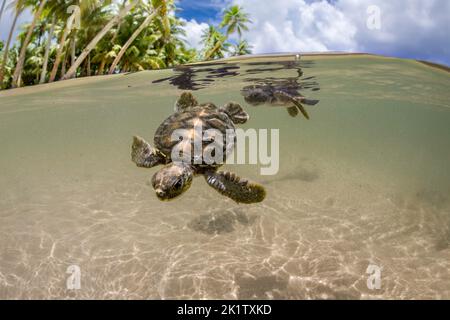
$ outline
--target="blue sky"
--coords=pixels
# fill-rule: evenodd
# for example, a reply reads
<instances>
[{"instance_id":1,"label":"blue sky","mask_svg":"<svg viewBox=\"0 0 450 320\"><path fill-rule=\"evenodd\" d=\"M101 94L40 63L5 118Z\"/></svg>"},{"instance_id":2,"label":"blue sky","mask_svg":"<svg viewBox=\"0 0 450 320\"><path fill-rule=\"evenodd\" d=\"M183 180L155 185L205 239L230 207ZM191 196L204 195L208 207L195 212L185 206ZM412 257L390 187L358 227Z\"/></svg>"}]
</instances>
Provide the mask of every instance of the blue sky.
<instances>
[{"instance_id":1,"label":"blue sky","mask_svg":"<svg viewBox=\"0 0 450 320\"><path fill-rule=\"evenodd\" d=\"M335 51L365 52L406 58L427 60L450 65L450 0L284 0L177 0L178 15L186 21L187 41L190 46L199 48L201 32L208 27L207 23L217 24L224 8L233 4L239 4L249 14L253 22L250 26L250 30L244 34L244 38L252 45L254 53L289 52L312 52ZM6 12L0 24L0 39L5 40L12 20L11 14ZM375 6L377 28L373 28L374 7ZM30 18L30 13L22 15L21 22ZM368 27L368 22L372 21L372 27Z\"/></svg>"},{"instance_id":2,"label":"blue sky","mask_svg":"<svg viewBox=\"0 0 450 320\"><path fill-rule=\"evenodd\" d=\"M215 1L205 0L201 1L189 0L181 0L177 2L177 7L180 9L177 15L187 20L194 19L200 22L204 22L213 23L220 19L220 14L224 7L223 5L224 1Z\"/></svg>"},{"instance_id":3,"label":"blue sky","mask_svg":"<svg viewBox=\"0 0 450 320\"><path fill-rule=\"evenodd\" d=\"M224 7L234 4L242 5L253 21L249 31L244 36L252 46L255 53L287 52L338 51L365 52L406 58L427 60L450 65L450 1L444 0L308 0L205 0L201 1L189 0L180 0L177 5L181 8L180 15L187 21L188 41L191 46L198 47L201 31L207 27L206 23L217 22ZM379 23L374 29L374 20Z\"/></svg>"}]
</instances>

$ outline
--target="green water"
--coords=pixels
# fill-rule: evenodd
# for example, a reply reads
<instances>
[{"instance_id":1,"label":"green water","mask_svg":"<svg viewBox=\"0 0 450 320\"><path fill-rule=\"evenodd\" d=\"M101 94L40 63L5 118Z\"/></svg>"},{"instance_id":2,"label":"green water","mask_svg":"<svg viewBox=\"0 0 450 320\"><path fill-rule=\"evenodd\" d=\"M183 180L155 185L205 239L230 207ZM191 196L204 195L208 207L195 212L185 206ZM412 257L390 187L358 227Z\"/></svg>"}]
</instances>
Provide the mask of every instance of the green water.
<instances>
[{"instance_id":1,"label":"green water","mask_svg":"<svg viewBox=\"0 0 450 320\"><path fill-rule=\"evenodd\" d=\"M258 78L298 78L297 69L279 67L294 57L266 57L231 62L230 74L209 78L220 65L209 66L210 71L197 73L194 80L210 79L192 93L202 102L211 101L219 106L231 100L241 103L250 115L250 120L242 128L280 129L280 170L275 176L260 176L260 165L230 165L225 168L265 185L268 198L261 204L239 206L208 187L203 178L196 178L190 190L180 198L170 202L159 202L148 182L156 169L138 169L130 160L131 137L137 134L151 141L158 125L172 113L175 99L183 90L167 81L154 81L180 74L171 70L152 71L89 79L78 79L46 85L0 92L0 298L94 298L125 299L220 298L305 299L450 298L450 73L412 61L366 56L304 56L299 65L304 74L297 81L312 83L311 87L299 91L308 98L321 101L315 106L306 106L311 120L290 117L284 107L248 106L239 92ZM66 288L67 267L78 264L81 271L81 289L72 291ZM371 263L381 267L381 289L371 290L367 286L367 268Z\"/></svg>"}]
</instances>

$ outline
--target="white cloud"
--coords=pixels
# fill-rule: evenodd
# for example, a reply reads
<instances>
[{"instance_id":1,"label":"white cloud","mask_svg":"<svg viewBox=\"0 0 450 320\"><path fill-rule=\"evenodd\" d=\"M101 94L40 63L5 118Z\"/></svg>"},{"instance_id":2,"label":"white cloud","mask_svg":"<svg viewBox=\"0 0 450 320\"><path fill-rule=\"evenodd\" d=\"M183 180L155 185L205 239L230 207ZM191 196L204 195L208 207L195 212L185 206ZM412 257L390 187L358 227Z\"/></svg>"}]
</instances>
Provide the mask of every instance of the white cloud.
<instances>
[{"instance_id":1,"label":"white cloud","mask_svg":"<svg viewBox=\"0 0 450 320\"><path fill-rule=\"evenodd\" d=\"M180 19L185 23L184 29L186 33L186 35L184 39L189 47L195 48L197 49L201 49L202 45L201 44L201 36L204 30L208 28L208 24L204 23L199 23L194 19L192 19L188 21L184 19Z\"/></svg>"},{"instance_id":2,"label":"white cloud","mask_svg":"<svg viewBox=\"0 0 450 320\"><path fill-rule=\"evenodd\" d=\"M234 0L234 3L241 5L250 15L253 22L250 26L250 30L243 35L253 47L255 53L263 53L287 51L352 51L367 52L397 56L426 59L450 63L449 26L450 0L429 0L425 1L415 0L336 0L332 1L290 0L265 1L257 0ZM377 5L381 11L381 30L368 30L367 25L367 8L372 5Z\"/></svg>"},{"instance_id":3,"label":"white cloud","mask_svg":"<svg viewBox=\"0 0 450 320\"><path fill-rule=\"evenodd\" d=\"M253 22L245 36L253 46L255 53L261 53L295 51L317 51L340 50L356 50L356 44L354 40L355 28L353 24L345 18L342 12L326 1L308 3L303 0L282 0L275 2L266 2L262 6L258 0L241 0L236 2L241 5L250 15Z\"/></svg>"},{"instance_id":4,"label":"white cloud","mask_svg":"<svg viewBox=\"0 0 450 320\"><path fill-rule=\"evenodd\" d=\"M363 0L359 1L349 0L339 0L336 4L337 8L346 14L347 18L356 26L357 32L354 38L358 46L358 50L396 56L426 59L450 63L450 44L449 40L450 24L448 16L450 12L450 1L446 0L403 0L399 1L379 0ZM367 15L366 10L369 5L377 5L381 11L381 30L369 30L366 26Z\"/></svg>"}]
</instances>

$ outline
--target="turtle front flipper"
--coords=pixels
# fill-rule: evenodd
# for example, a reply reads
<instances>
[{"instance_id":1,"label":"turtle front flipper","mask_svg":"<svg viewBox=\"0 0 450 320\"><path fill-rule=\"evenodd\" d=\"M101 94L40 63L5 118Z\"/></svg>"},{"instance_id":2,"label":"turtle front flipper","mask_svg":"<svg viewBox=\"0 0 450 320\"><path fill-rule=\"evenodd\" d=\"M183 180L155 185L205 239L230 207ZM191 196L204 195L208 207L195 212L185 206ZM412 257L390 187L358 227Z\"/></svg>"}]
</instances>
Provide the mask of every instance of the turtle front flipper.
<instances>
[{"instance_id":1,"label":"turtle front flipper","mask_svg":"<svg viewBox=\"0 0 450 320\"><path fill-rule=\"evenodd\" d=\"M298 97L293 98L296 100L297 100L303 104L311 106L313 106L319 103L319 100L312 99L308 99L302 96Z\"/></svg>"},{"instance_id":2,"label":"turtle front flipper","mask_svg":"<svg viewBox=\"0 0 450 320\"><path fill-rule=\"evenodd\" d=\"M219 110L227 114L233 122L235 124L243 124L247 122L249 118L249 116L247 112L242 108L240 104L234 102L230 102L226 104L221 108Z\"/></svg>"},{"instance_id":3,"label":"turtle front flipper","mask_svg":"<svg viewBox=\"0 0 450 320\"><path fill-rule=\"evenodd\" d=\"M205 178L207 183L216 190L220 193L230 198L238 203L243 203L248 204L260 202L264 200L266 192L263 186L250 182L244 179L240 179L238 176L233 173L227 172L218 172L210 171L205 173Z\"/></svg>"},{"instance_id":4,"label":"turtle front flipper","mask_svg":"<svg viewBox=\"0 0 450 320\"><path fill-rule=\"evenodd\" d=\"M183 111L189 108L194 107L198 105L198 102L191 92L186 92L182 93L178 99L175 104L175 111L178 112Z\"/></svg>"},{"instance_id":5,"label":"turtle front flipper","mask_svg":"<svg viewBox=\"0 0 450 320\"><path fill-rule=\"evenodd\" d=\"M132 145L131 158L134 163L139 167L149 168L153 167L157 165L166 163L166 159L164 155L158 150L154 148L147 142L142 138L134 135Z\"/></svg>"}]
</instances>

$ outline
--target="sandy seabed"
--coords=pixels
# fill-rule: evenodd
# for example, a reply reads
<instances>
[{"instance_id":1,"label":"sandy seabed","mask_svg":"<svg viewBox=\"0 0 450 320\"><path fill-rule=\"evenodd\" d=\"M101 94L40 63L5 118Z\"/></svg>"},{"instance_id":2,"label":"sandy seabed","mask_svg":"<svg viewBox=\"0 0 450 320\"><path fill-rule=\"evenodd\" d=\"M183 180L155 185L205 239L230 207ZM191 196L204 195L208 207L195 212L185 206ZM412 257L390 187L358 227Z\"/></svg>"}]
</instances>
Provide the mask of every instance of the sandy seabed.
<instances>
[{"instance_id":1,"label":"sandy seabed","mask_svg":"<svg viewBox=\"0 0 450 320\"><path fill-rule=\"evenodd\" d=\"M264 203L248 206L235 204L209 188L201 177L196 178L190 190L179 199L166 203L157 200L149 183L150 176L158 169L138 169L129 160L131 136L137 133L151 141L155 128L171 113L176 96L183 90L166 81L152 82L175 75L170 69L86 80L80 79L0 95L0 169L0 299L180 299L450 299L450 111L449 76L447 72L411 61L368 56L310 57L301 59L302 77L298 80L315 83L301 91L305 96L320 100L318 105L308 108L312 120L289 117L284 108L246 106L238 91L257 77L292 78L298 73L291 69L272 70L275 63L292 57L261 57L254 60L263 64L254 65L233 61L237 75L227 74L194 91L201 101L213 101L220 105L232 99L242 103L251 115L245 128L280 128L280 171L275 176L259 176L259 166L231 166L227 168L264 185L268 194ZM72 265L80 266L81 289L67 290L67 268ZM381 267L381 289L371 291L367 286L369 264ZM202 80L223 65L196 73L193 79Z\"/></svg>"}]
</instances>

